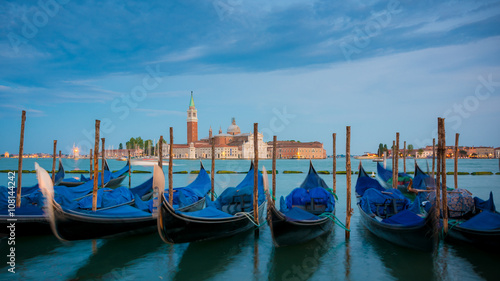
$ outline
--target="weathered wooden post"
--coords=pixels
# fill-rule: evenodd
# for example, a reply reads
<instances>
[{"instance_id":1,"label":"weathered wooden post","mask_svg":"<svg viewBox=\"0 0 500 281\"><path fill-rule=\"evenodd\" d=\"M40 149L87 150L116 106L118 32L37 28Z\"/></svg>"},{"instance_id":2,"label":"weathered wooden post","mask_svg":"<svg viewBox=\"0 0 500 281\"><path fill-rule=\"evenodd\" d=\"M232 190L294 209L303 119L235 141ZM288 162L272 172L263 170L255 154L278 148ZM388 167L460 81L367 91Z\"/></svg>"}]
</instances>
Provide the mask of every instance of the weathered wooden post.
<instances>
[{"instance_id":1,"label":"weathered wooden post","mask_svg":"<svg viewBox=\"0 0 500 281\"><path fill-rule=\"evenodd\" d=\"M406 175L406 141L404 141L404 145L403 156L404 172Z\"/></svg>"},{"instance_id":2,"label":"weathered wooden post","mask_svg":"<svg viewBox=\"0 0 500 281\"><path fill-rule=\"evenodd\" d=\"M350 223L352 211L351 204L351 169L350 148L350 137L351 127L347 125L346 130L346 175L347 191L346 198L347 196L346 211L346 227L348 230L346 230L345 235L346 240L350 240L350 231L347 231L350 229Z\"/></svg>"},{"instance_id":3,"label":"weathered wooden post","mask_svg":"<svg viewBox=\"0 0 500 281\"><path fill-rule=\"evenodd\" d=\"M131 150L127 149L128 155L128 160L129 166L128 170L129 182L129 189L131 186L131 163L130 165L131 161L131 156L130 151Z\"/></svg>"},{"instance_id":4,"label":"weathered wooden post","mask_svg":"<svg viewBox=\"0 0 500 281\"><path fill-rule=\"evenodd\" d=\"M443 118L439 118L440 125L441 129L440 131L441 139L442 155L441 153L442 161L441 159L442 170L441 168L442 176L442 192L443 196L442 200L443 208L443 223L444 233L445 235L448 231L448 217L447 194L447 186L446 181L447 183L446 168L446 147L445 124L445 119Z\"/></svg>"},{"instance_id":5,"label":"weathered wooden post","mask_svg":"<svg viewBox=\"0 0 500 281\"><path fill-rule=\"evenodd\" d=\"M93 177L93 151L94 150L90 149L89 156L90 163L89 176L91 180Z\"/></svg>"},{"instance_id":6,"label":"weathered wooden post","mask_svg":"<svg viewBox=\"0 0 500 281\"><path fill-rule=\"evenodd\" d=\"M62 153L60 149L59 152L59 158L62 158Z\"/></svg>"},{"instance_id":7,"label":"weathered wooden post","mask_svg":"<svg viewBox=\"0 0 500 281\"><path fill-rule=\"evenodd\" d=\"M212 137L211 142L211 182L211 200L214 201L215 199L215 197L214 192L215 194L214 187L215 169L215 139L216 138Z\"/></svg>"},{"instance_id":8,"label":"weathered wooden post","mask_svg":"<svg viewBox=\"0 0 500 281\"><path fill-rule=\"evenodd\" d=\"M392 187L393 189L397 189L397 179L395 182L396 176L397 178L395 163L396 158L395 160L396 145L395 141L393 141L392 152Z\"/></svg>"},{"instance_id":9,"label":"weathered wooden post","mask_svg":"<svg viewBox=\"0 0 500 281\"><path fill-rule=\"evenodd\" d=\"M101 138L102 144L102 148L101 155L102 159L101 178L101 187L105 188L104 187L104 175L105 157L105 138Z\"/></svg>"},{"instance_id":10,"label":"weathered wooden post","mask_svg":"<svg viewBox=\"0 0 500 281\"><path fill-rule=\"evenodd\" d=\"M96 120L95 125L95 136L94 157L94 166L93 187L93 192L92 209L94 212L97 210L98 180L98 161L99 153L98 155L99 148L99 144L100 124L100 120Z\"/></svg>"},{"instance_id":11,"label":"weathered wooden post","mask_svg":"<svg viewBox=\"0 0 500 281\"><path fill-rule=\"evenodd\" d=\"M158 166L162 169L163 160L162 156L163 156L162 148L163 140L163 136L161 135L159 140L160 142L158 149L159 152L158 157Z\"/></svg>"},{"instance_id":12,"label":"weathered wooden post","mask_svg":"<svg viewBox=\"0 0 500 281\"><path fill-rule=\"evenodd\" d=\"M255 222L258 226L259 222L259 218L258 201L258 169L259 171L258 164L259 158L258 151L259 153L258 146L258 123L254 123L254 179L253 202L254 216ZM255 230L258 231L258 228Z\"/></svg>"},{"instance_id":13,"label":"weathered wooden post","mask_svg":"<svg viewBox=\"0 0 500 281\"><path fill-rule=\"evenodd\" d=\"M433 145L432 152L432 171L431 176L434 181L435 169L435 161L436 157L435 152L435 138L433 138L433 143L432 147Z\"/></svg>"},{"instance_id":14,"label":"weathered wooden post","mask_svg":"<svg viewBox=\"0 0 500 281\"><path fill-rule=\"evenodd\" d=\"M384 151L383 156L383 166L385 170L387 167L387 151Z\"/></svg>"},{"instance_id":15,"label":"weathered wooden post","mask_svg":"<svg viewBox=\"0 0 500 281\"><path fill-rule=\"evenodd\" d=\"M332 172L333 180L333 185L332 187L333 193L336 193L336 133L334 133L332 134L333 142L333 174Z\"/></svg>"},{"instance_id":16,"label":"weathered wooden post","mask_svg":"<svg viewBox=\"0 0 500 281\"><path fill-rule=\"evenodd\" d=\"M272 196L273 204L275 204L276 196L276 163L277 145L277 136L273 136L273 146L272 165Z\"/></svg>"},{"instance_id":17,"label":"weathered wooden post","mask_svg":"<svg viewBox=\"0 0 500 281\"><path fill-rule=\"evenodd\" d=\"M436 245L439 243L439 230L441 215L441 159L440 155L441 151L440 149L439 127L439 117L438 120L438 146L436 158L437 159L436 172L436 179L435 186L436 184L435 195L436 195L435 202L435 221L434 238ZM435 153L435 141L433 138L433 150Z\"/></svg>"},{"instance_id":18,"label":"weathered wooden post","mask_svg":"<svg viewBox=\"0 0 500 281\"><path fill-rule=\"evenodd\" d=\"M21 205L21 199L22 179L22 170L23 154L24 136L24 132L26 117L26 111L24 110L23 109L22 114L21 130L20 137L19 155L18 160L18 181L16 199L16 206L18 209Z\"/></svg>"},{"instance_id":19,"label":"weathered wooden post","mask_svg":"<svg viewBox=\"0 0 500 281\"><path fill-rule=\"evenodd\" d=\"M169 167L168 171L169 175L169 203L172 207L173 205L173 140L174 142L173 133L173 127L170 127L170 141L169 148L170 146L169 153Z\"/></svg>"},{"instance_id":20,"label":"weathered wooden post","mask_svg":"<svg viewBox=\"0 0 500 281\"><path fill-rule=\"evenodd\" d=\"M398 186L399 175L398 170L399 172L399 137L400 135L398 131L396 134L396 138L395 155L395 178L394 178L396 182L395 185L396 190Z\"/></svg>"},{"instance_id":21,"label":"weathered wooden post","mask_svg":"<svg viewBox=\"0 0 500 281\"><path fill-rule=\"evenodd\" d=\"M454 167L454 186L456 190L458 187L458 162L459 146L458 148L459 142L459 133L456 133L455 144L455 148Z\"/></svg>"},{"instance_id":22,"label":"weathered wooden post","mask_svg":"<svg viewBox=\"0 0 500 281\"><path fill-rule=\"evenodd\" d=\"M57 154L56 156L57 149L56 151L57 144L57 140L54 140L53 153L53 158L52 175L52 181L54 185L55 181L55 172L56 160Z\"/></svg>"}]
</instances>

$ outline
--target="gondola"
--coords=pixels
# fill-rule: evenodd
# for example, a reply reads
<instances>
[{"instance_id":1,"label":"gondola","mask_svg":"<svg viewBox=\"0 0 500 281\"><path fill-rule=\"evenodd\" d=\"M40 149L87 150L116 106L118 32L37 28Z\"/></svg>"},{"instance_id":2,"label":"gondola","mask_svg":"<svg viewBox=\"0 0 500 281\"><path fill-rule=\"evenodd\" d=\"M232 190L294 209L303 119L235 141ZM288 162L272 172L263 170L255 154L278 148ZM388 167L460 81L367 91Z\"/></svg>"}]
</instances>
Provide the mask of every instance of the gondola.
<instances>
[{"instance_id":1,"label":"gondola","mask_svg":"<svg viewBox=\"0 0 500 281\"><path fill-rule=\"evenodd\" d=\"M500 213L497 212L493 201L493 196L491 192L490 193L489 199L485 201L479 198L475 197L474 200L475 205L472 212L464 214L462 216L455 218L449 220L448 225L449 230L445 240L469 244L485 250L494 251L500 250Z\"/></svg>"},{"instance_id":2,"label":"gondola","mask_svg":"<svg viewBox=\"0 0 500 281\"><path fill-rule=\"evenodd\" d=\"M299 188L295 188L285 199L282 195L280 202L280 209L278 210L272 202L268 191L266 190L267 199L269 203L267 210L267 217L275 247L284 246L303 243L311 240L321 235L331 232L333 225L333 217L335 210L335 201L333 196L324 180L319 176L310 161L309 173Z\"/></svg>"},{"instance_id":3,"label":"gondola","mask_svg":"<svg viewBox=\"0 0 500 281\"><path fill-rule=\"evenodd\" d=\"M161 238L167 243L184 243L215 239L231 236L255 228L253 205L254 166L252 162L249 172L241 182L235 187L230 187L224 190L214 202L207 201L207 207L199 211L188 213L180 211L176 211L168 202L168 196L164 195L158 217L158 230ZM258 179L258 212L259 216L258 220L261 224L264 222L266 207L266 200L263 188L263 176L259 172Z\"/></svg>"},{"instance_id":4,"label":"gondola","mask_svg":"<svg viewBox=\"0 0 500 281\"><path fill-rule=\"evenodd\" d=\"M36 189L25 191L25 187L20 191L24 194L21 198L21 206L13 210L14 217L10 216L9 209L3 207L0 211L0 226L1 228L0 233L4 234L8 231L7 226L12 221L9 219L15 219L16 229L16 236L36 235L47 234L51 232L49 223L42 208L44 204L43 195L38 183L34 186ZM93 187L93 183L88 181L87 183L74 187L70 188L63 186L58 186L54 187L56 199L62 203L70 204L74 201L82 198L92 191ZM105 181L109 180L109 173L104 173L104 179ZM99 186L101 183L101 177L99 172ZM61 175L58 171L62 179L64 176L64 171ZM59 167L62 168L61 162Z\"/></svg>"},{"instance_id":5,"label":"gondola","mask_svg":"<svg viewBox=\"0 0 500 281\"><path fill-rule=\"evenodd\" d=\"M37 175L45 197L47 201L47 212L53 233L61 240L77 240L103 238L132 233L141 233L155 230L156 222L158 198L163 192L165 181L162 169L155 165L153 178L135 188L129 189L135 200L120 202L110 200L116 205L108 206L103 205L94 212L90 209L82 208L81 203L77 208L61 205L53 199L53 193L51 183L46 181L46 171L37 166ZM195 180L188 186L174 189L178 203L177 208L185 212L199 210L204 206L205 196L210 189L210 178L201 164L200 172ZM151 196L151 189L157 195L145 202L144 197ZM121 187L113 191L125 190L128 188ZM104 194L101 198L104 205ZM93 198L85 197L89 201Z\"/></svg>"},{"instance_id":6,"label":"gondola","mask_svg":"<svg viewBox=\"0 0 500 281\"><path fill-rule=\"evenodd\" d=\"M384 184L387 188L391 188L392 186L392 170L387 169L382 166L378 161L377 163L377 173L380 178L383 182ZM398 182L397 186L398 190L399 190L404 193L407 192L408 187L412 179L408 174L401 172L399 173L398 174Z\"/></svg>"},{"instance_id":7,"label":"gondola","mask_svg":"<svg viewBox=\"0 0 500 281\"><path fill-rule=\"evenodd\" d=\"M114 172L110 171L109 166L106 159L104 167L104 170L110 172L111 175L110 179L104 185L109 188L119 186L123 181L127 175L130 165L129 160L124 167L118 171ZM56 184L54 184L55 186L59 185L63 186L72 187L78 186L87 182L92 178L88 178L81 174L79 179L75 178L66 178L62 180ZM60 163L61 167L63 165Z\"/></svg>"},{"instance_id":8,"label":"gondola","mask_svg":"<svg viewBox=\"0 0 500 281\"><path fill-rule=\"evenodd\" d=\"M356 192L358 197L358 201L357 205L361 215L361 221L370 232L379 237L393 243L405 247L425 251L432 251L434 246L432 237L433 217L434 208L431 208L428 213L422 210L419 197L418 196L412 204L398 189L386 189L380 185L378 181L369 177L360 164L358 178L356 184Z\"/></svg>"},{"instance_id":9,"label":"gondola","mask_svg":"<svg viewBox=\"0 0 500 281\"><path fill-rule=\"evenodd\" d=\"M126 177L131 165L130 161L127 161L127 164L121 169L115 172L111 172L111 178L108 183L105 184L106 187L111 188L119 186L123 181ZM110 170L106 159L105 162L105 169Z\"/></svg>"}]
</instances>

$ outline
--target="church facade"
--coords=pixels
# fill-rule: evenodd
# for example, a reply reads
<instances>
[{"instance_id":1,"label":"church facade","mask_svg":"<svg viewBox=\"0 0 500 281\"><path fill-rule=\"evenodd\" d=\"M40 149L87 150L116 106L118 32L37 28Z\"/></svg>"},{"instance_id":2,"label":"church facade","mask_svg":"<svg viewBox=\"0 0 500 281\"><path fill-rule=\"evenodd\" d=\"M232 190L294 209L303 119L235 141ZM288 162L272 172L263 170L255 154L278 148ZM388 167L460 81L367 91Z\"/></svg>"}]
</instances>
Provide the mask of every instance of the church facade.
<instances>
[{"instance_id":1,"label":"church facade","mask_svg":"<svg viewBox=\"0 0 500 281\"><path fill-rule=\"evenodd\" d=\"M212 158L211 139L215 144L215 159L254 159L254 135L252 132L248 133L242 133L234 118L224 134L221 127L218 134L214 135L210 126L208 138L198 140L198 116L194 101L193 95L191 92L191 98L187 112L187 144L173 144L173 156L177 159L195 159ZM257 133L259 153L259 159L265 159L269 158L268 149L269 145L263 141L263 133ZM163 151L168 156L170 147L164 143Z\"/></svg>"}]
</instances>

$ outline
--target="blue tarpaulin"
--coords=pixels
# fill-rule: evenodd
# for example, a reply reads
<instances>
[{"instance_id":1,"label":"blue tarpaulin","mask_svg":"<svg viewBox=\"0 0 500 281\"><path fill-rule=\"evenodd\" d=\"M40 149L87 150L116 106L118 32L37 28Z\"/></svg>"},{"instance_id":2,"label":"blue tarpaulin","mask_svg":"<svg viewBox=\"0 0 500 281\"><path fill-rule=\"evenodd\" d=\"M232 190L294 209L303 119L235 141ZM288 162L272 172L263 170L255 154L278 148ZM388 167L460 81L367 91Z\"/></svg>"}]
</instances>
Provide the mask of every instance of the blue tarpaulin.
<instances>
[{"instance_id":1,"label":"blue tarpaulin","mask_svg":"<svg viewBox=\"0 0 500 281\"><path fill-rule=\"evenodd\" d=\"M321 218L309 212L299 208L295 207L294 207L282 213L287 217L287 220L292 221L311 220L318 220Z\"/></svg>"},{"instance_id":2,"label":"blue tarpaulin","mask_svg":"<svg viewBox=\"0 0 500 281\"><path fill-rule=\"evenodd\" d=\"M134 195L132 193L128 188L124 187L119 187L115 189L103 188L98 190L97 195L97 208L106 208L115 206L130 202L134 199ZM88 196L78 201L78 207L81 209L91 209L92 207L93 196Z\"/></svg>"},{"instance_id":3,"label":"blue tarpaulin","mask_svg":"<svg viewBox=\"0 0 500 281\"><path fill-rule=\"evenodd\" d=\"M395 213L394 206L394 200L396 200L396 204L397 212L401 212L409 207L411 203L409 199L402 195L400 191L396 189L389 189L385 192L372 188L365 191L363 196L360 201L360 205L363 210L367 213L371 213L383 216L390 215Z\"/></svg>"},{"instance_id":4,"label":"blue tarpaulin","mask_svg":"<svg viewBox=\"0 0 500 281\"><path fill-rule=\"evenodd\" d=\"M493 212L487 211L483 211L470 219L460 224L460 227L475 230L491 230L500 229L500 214Z\"/></svg>"},{"instance_id":5,"label":"blue tarpaulin","mask_svg":"<svg viewBox=\"0 0 500 281\"><path fill-rule=\"evenodd\" d=\"M425 220L421 217L413 213L412 211L408 210L404 210L388 218L382 220L383 223L398 225L409 226L407 227L421 225L425 223Z\"/></svg>"}]
</instances>

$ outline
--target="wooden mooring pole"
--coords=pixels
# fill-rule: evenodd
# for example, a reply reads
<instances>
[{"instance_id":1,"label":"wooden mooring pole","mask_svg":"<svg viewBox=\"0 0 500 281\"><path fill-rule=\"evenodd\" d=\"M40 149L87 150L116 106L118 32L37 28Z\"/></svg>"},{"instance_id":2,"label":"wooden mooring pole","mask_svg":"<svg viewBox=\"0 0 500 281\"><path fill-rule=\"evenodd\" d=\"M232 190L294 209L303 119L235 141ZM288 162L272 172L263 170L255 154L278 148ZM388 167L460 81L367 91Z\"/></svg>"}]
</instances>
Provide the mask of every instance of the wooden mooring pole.
<instances>
[{"instance_id":1,"label":"wooden mooring pole","mask_svg":"<svg viewBox=\"0 0 500 281\"><path fill-rule=\"evenodd\" d=\"M397 179L395 182L396 176L397 178L395 163L395 158L396 146L395 141L393 141L392 152L392 187L393 189L397 189Z\"/></svg>"},{"instance_id":2,"label":"wooden mooring pole","mask_svg":"<svg viewBox=\"0 0 500 281\"><path fill-rule=\"evenodd\" d=\"M212 137L211 142L211 183L211 200L214 201L215 199L214 181L215 175L215 139L216 138Z\"/></svg>"},{"instance_id":3,"label":"wooden mooring pole","mask_svg":"<svg viewBox=\"0 0 500 281\"><path fill-rule=\"evenodd\" d=\"M100 124L100 120L96 120L95 123L95 136L94 157L94 163L93 161L94 166L93 187L93 191L92 210L95 212L97 209L98 179L98 161L99 153L98 155L99 148L99 144Z\"/></svg>"},{"instance_id":4,"label":"wooden mooring pole","mask_svg":"<svg viewBox=\"0 0 500 281\"><path fill-rule=\"evenodd\" d=\"M259 154L258 145L258 123L254 123L254 176L254 183L253 198L254 216L255 222L258 226L259 223L258 196L258 172L259 170L258 165L259 157L258 152ZM258 232L258 228L257 227L256 232Z\"/></svg>"},{"instance_id":5,"label":"wooden mooring pole","mask_svg":"<svg viewBox=\"0 0 500 281\"><path fill-rule=\"evenodd\" d=\"M406 175L406 141L404 141L404 145L403 156L403 163L404 169L403 171Z\"/></svg>"},{"instance_id":6,"label":"wooden mooring pole","mask_svg":"<svg viewBox=\"0 0 500 281\"><path fill-rule=\"evenodd\" d=\"M435 177L434 179L435 174L435 161L436 157L435 152L435 138L433 138L433 142L432 159L432 171L431 176L434 181Z\"/></svg>"},{"instance_id":7,"label":"wooden mooring pole","mask_svg":"<svg viewBox=\"0 0 500 281\"><path fill-rule=\"evenodd\" d=\"M57 149L56 151L57 145L57 140L54 140L53 143L54 144L53 149L53 158L52 175L52 179L53 185L55 182L55 172L56 160L57 154L56 156Z\"/></svg>"},{"instance_id":8,"label":"wooden mooring pole","mask_svg":"<svg viewBox=\"0 0 500 281\"><path fill-rule=\"evenodd\" d=\"M102 144L102 148L101 155L102 159L101 164L102 162L101 175L101 187L105 188L104 187L105 183L104 182L104 175L105 157L105 138L101 138Z\"/></svg>"},{"instance_id":9,"label":"wooden mooring pole","mask_svg":"<svg viewBox=\"0 0 500 281\"><path fill-rule=\"evenodd\" d=\"M162 149L163 137L161 134L159 141L160 141L158 149L159 152L158 157L158 165L162 170L163 168L163 157L162 159L163 154Z\"/></svg>"},{"instance_id":10,"label":"wooden mooring pole","mask_svg":"<svg viewBox=\"0 0 500 281\"><path fill-rule=\"evenodd\" d=\"M447 194L447 187L446 164L446 146L445 125L445 121L444 117L439 119L441 130L440 129L441 141L441 146L442 150L441 155L442 158L441 162L442 168L441 167L442 177L442 195L443 215L442 213L443 219L443 229L445 236L448 231L448 217Z\"/></svg>"},{"instance_id":11,"label":"wooden mooring pole","mask_svg":"<svg viewBox=\"0 0 500 281\"><path fill-rule=\"evenodd\" d=\"M398 186L399 175L398 170L399 172L399 137L400 135L398 131L396 134L395 152L395 178L394 178L396 182L395 185L396 190Z\"/></svg>"},{"instance_id":12,"label":"wooden mooring pole","mask_svg":"<svg viewBox=\"0 0 500 281\"><path fill-rule=\"evenodd\" d=\"M437 159L436 172L436 179L435 186L436 184L435 193L435 220L434 239L437 246L439 242L440 219L441 219L441 183L441 159L440 155L441 151L440 149L441 143L440 145L439 130L439 118L438 120L438 145L437 154L435 158ZM435 141L433 138L433 149L435 153ZM434 168L434 164L433 162L433 166Z\"/></svg>"},{"instance_id":13,"label":"wooden mooring pole","mask_svg":"<svg viewBox=\"0 0 500 281\"><path fill-rule=\"evenodd\" d=\"M22 110L22 115L21 129L20 138L19 154L18 159L18 182L17 187L16 202L16 206L18 209L21 205L21 200L22 180L22 170L23 154L24 136L24 132L26 117L26 111Z\"/></svg>"},{"instance_id":14,"label":"wooden mooring pole","mask_svg":"<svg viewBox=\"0 0 500 281\"><path fill-rule=\"evenodd\" d=\"M172 207L173 205L173 143L174 139L173 134L173 127L170 127L170 135L169 154L169 167L168 171L169 177L169 203Z\"/></svg>"},{"instance_id":15,"label":"wooden mooring pole","mask_svg":"<svg viewBox=\"0 0 500 281\"><path fill-rule=\"evenodd\" d=\"M351 204L351 170L350 147L351 127L347 125L346 130L346 178L347 190L346 199L347 197L346 204L346 228L350 230L350 224L352 211ZM348 240L350 239L350 231L346 230L345 235L345 239Z\"/></svg>"},{"instance_id":16,"label":"wooden mooring pole","mask_svg":"<svg viewBox=\"0 0 500 281\"><path fill-rule=\"evenodd\" d=\"M272 165L272 196L273 204L275 204L276 196L276 163L277 145L277 136L273 136L273 146Z\"/></svg>"},{"instance_id":17,"label":"wooden mooring pole","mask_svg":"<svg viewBox=\"0 0 500 281\"><path fill-rule=\"evenodd\" d=\"M94 150L90 149L89 156L90 165L89 174L90 179L94 178L93 177L93 151Z\"/></svg>"},{"instance_id":18,"label":"wooden mooring pole","mask_svg":"<svg viewBox=\"0 0 500 281\"><path fill-rule=\"evenodd\" d=\"M337 194L336 193L336 133L334 133L332 134L333 142L333 156L332 154L333 160L333 169L332 173L333 179L333 183L332 187L333 193Z\"/></svg>"},{"instance_id":19,"label":"wooden mooring pole","mask_svg":"<svg viewBox=\"0 0 500 281\"><path fill-rule=\"evenodd\" d=\"M129 189L131 186L131 163L130 165L131 161L131 156L129 148L127 151L128 153L128 159L129 167L128 171L129 181Z\"/></svg>"},{"instance_id":20,"label":"wooden mooring pole","mask_svg":"<svg viewBox=\"0 0 500 281\"><path fill-rule=\"evenodd\" d=\"M459 146L458 148L459 142L459 133L456 133L455 143L454 168L454 186L456 190L458 187L458 162Z\"/></svg>"}]
</instances>

